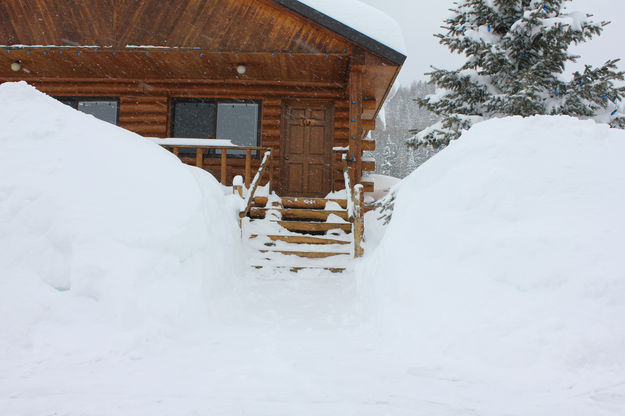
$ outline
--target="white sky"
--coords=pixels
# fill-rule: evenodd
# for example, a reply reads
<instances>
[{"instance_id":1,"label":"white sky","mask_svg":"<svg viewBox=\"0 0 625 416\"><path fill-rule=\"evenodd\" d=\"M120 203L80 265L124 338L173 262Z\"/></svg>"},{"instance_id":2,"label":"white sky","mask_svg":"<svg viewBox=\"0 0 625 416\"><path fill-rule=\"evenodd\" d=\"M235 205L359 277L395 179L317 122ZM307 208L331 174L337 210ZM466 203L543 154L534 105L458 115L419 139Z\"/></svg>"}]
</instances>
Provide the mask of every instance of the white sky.
<instances>
[{"instance_id":1,"label":"white sky","mask_svg":"<svg viewBox=\"0 0 625 416\"><path fill-rule=\"evenodd\" d=\"M463 62L462 58L451 54L448 49L438 44L438 39L433 37L433 33L441 33L440 25L451 14L448 10L453 4L453 0L360 0L384 11L396 20L402 27L408 50L408 58L398 80L403 83L408 83L414 80L426 79L424 73L430 71L430 65L446 68L454 68ZM594 14L596 20L607 20L612 22L605 30L602 36L596 37L582 46L572 51L581 56L578 67L583 69L582 63L600 65L609 59L620 58L625 58L625 0L574 0L568 3L568 9ZM620 67L625 70L625 62L620 62Z\"/></svg>"}]
</instances>

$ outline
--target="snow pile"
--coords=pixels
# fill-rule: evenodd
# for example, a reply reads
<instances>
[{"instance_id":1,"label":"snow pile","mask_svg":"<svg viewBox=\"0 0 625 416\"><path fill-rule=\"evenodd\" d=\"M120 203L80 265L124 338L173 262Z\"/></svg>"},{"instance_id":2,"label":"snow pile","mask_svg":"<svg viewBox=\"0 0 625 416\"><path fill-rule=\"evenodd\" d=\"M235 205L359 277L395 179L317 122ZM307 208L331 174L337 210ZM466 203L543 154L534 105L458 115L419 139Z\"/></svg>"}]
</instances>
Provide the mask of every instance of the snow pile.
<instances>
[{"instance_id":1,"label":"snow pile","mask_svg":"<svg viewBox=\"0 0 625 416\"><path fill-rule=\"evenodd\" d=\"M24 83L0 84L0 265L0 347L21 349L38 344L59 343L58 348L66 353L81 342L94 342L91 335L107 340L111 330L138 328L196 319L209 301L210 294L223 288L236 269L234 255L238 242L238 228L232 202L225 198L221 186L207 173L184 165L174 156L157 145L135 134L76 111ZM84 333L77 344L74 336L65 336L75 332Z\"/></svg>"},{"instance_id":2,"label":"snow pile","mask_svg":"<svg viewBox=\"0 0 625 416\"><path fill-rule=\"evenodd\" d=\"M460 139L418 169L399 186L393 218L377 250L362 265L361 272L379 309L380 324L408 346L407 351L423 364L422 372L436 373L441 379L457 379L462 398L448 398L483 415L623 414L625 407L625 244L625 132L575 118L542 116L524 119L518 117L491 120L476 125Z\"/></svg>"},{"instance_id":3,"label":"snow pile","mask_svg":"<svg viewBox=\"0 0 625 416\"><path fill-rule=\"evenodd\" d=\"M405 55L407 50L401 28L395 20L383 12L376 8L356 0L299 0L299 1L334 19L371 38L401 53Z\"/></svg>"}]
</instances>

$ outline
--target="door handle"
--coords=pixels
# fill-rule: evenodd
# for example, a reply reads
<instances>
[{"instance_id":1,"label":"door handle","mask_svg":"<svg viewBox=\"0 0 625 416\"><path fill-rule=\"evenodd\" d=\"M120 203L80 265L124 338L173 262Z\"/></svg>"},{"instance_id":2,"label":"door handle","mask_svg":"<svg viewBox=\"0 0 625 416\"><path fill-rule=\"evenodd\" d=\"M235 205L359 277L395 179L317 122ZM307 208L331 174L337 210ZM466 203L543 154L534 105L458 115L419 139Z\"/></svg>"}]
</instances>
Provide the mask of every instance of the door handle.
<instances>
[{"instance_id":1,"label":"door handle","mask_svg":"<svg viewBox=\"0 0 625 416\"><path fill-rule=\"evenodd\" d=\"M284 158L285 160L289 160L289 156L285 156Z\"/></svg>"}]
</instances>

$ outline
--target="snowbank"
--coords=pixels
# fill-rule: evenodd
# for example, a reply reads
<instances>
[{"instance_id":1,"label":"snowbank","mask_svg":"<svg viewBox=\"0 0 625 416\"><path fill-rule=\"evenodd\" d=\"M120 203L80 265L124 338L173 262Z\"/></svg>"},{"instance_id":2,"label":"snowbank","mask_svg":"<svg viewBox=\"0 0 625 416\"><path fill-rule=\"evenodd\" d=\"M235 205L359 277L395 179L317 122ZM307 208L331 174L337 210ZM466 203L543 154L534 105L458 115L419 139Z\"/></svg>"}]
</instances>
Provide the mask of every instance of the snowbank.
<instances>
[{"instance_id":1,"label":"snowbank","mask_svg":"<svg viewBox=\"0 0 625 416\"><path fill-rule=\"evenodd\" d=\"M362 277L379 309L380 324L391 331L422 364L423 371L456 380L463 397L450 399L482 415L623 414L625 403L625 241L625 131L567 117L545 117L507 118L480 123L400 183L393 218L379 247L361 266Z\"/></svg>"},{"instance_id":2,"label":"snowbank","mask_svg":"<svg viewBox=\"0 0 625 416\"><path fill-rule=\"evenodd\" d=\"M140 136L74 110L22 83L0 84L0 294L0 348L29 348L36 344L59 343L58 348L66 354L82 343L97 343L108 338L111 330L158 327L176 322L197 321L209 302L210 294L222 288L237 269L234 257L238 242L237 224L233 206L215 179L207 173L184 165L173 155ZM67 333L84 333L79 342Z\"/></svg>"},{"instance_id":3,"label":"snowbank","mask_svg":"<svg viewBox=\"0 0 625 416\"><path fill-rule=\"evenodd\" d=\"M366 196L371 198L374 202L386 196L391 189L400 182L400 179L396 178L392 176L380 174L368 174L364 180L369 181L374 183L374 192L366 193Z\"/></svg>"},{"instance_id":4,"label":"snowbank","mask_svg":"<svg viewBox=\"0 0 625 416\"><path fill-rule=\"evenodd\" d=\"M395 20L383 12L376 8L356 0L299 0L299 1L369 37L405 55L407 50L401 28Z\"/></svg>"}]
</instances>

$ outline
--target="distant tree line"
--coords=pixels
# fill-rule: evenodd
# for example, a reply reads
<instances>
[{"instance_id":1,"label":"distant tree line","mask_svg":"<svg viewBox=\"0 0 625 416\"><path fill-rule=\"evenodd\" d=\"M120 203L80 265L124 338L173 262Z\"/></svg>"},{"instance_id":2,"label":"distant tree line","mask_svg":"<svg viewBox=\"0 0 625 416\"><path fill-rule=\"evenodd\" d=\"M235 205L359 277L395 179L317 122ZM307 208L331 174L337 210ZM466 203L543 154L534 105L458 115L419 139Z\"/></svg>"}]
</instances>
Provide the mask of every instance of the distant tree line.
<instances>
[{"instance_id":1,"label":"distant tree line","mask_svg":"<svg viewBox=\"0 0 625 416\"><path fill-rule=\"evenodd\" d=\"M387 175L399 178L404 178L433 155L435 151L431 148L420 148L416 149L407 145L406 140L413 135L412 131L420 131L432 125L438 121L438 117L417 104L414 99L423 98L435 92L435 87L419 80L408 86L400 86L386 103L384 109L377 122L378 128L372 133L372 137L376 142L376 150L368 155L376 160L376 173Z\"/></svg>"}]
</instances>

